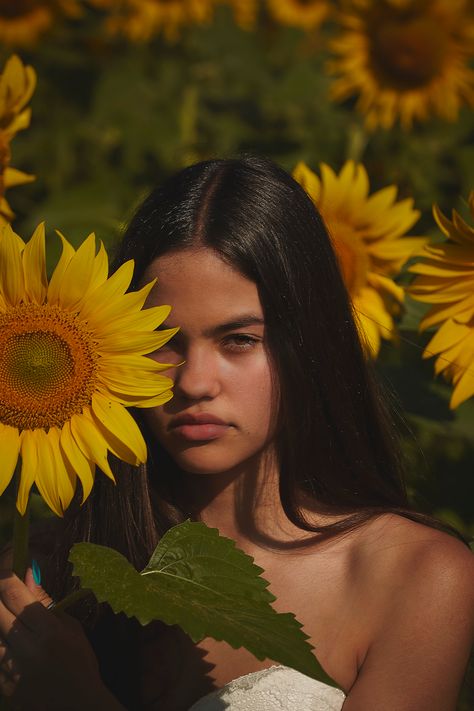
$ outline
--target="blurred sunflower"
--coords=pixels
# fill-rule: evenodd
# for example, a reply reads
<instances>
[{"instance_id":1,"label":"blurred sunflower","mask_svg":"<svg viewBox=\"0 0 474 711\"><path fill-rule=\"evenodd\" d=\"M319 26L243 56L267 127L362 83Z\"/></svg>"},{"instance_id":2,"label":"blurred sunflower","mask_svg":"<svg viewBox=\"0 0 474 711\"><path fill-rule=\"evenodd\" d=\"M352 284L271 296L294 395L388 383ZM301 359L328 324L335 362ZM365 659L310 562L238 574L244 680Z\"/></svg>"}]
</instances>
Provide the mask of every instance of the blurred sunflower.
<instances>
[{"instance_id":1,"label":"blurred sunflower","mask_svg":"<svg viewBox=\"0 0 474 711\"><path fill-rule=\"evenodd\" d=\"M0 130L11 138L19 131L28 127L30 120L31 110L25 106L30 101L36 85L36 75L32 66L24 65L17 55L12 55L7 61L0 77Z\"/></svg>"},{"instance_id":2,"label":"blurred sunflower","mask_svg":"<svg viewBox=\"0 0 474 711\"><path fill-rule=\"evenodd\" d=\"M382 339L396 339L395 327L392 316L400 312L404 296L403 289L393 281L392 277L396 275L412 253L426 242L426 238L412 237L402 237L416 222L420 213L413 209L413 199L396 202L397 190L395 186L389 186L369 196L369 180L363 165L347 161L337 176L328 165L320 164L321 179L302 162L297 165L293 174L315 203L329 230L340 265L343 278L353 303L362 339L370 355L377 356Z\"/></svg>"},{"instance_id":3,"label":"blurred sunflower","mask_svg":"<svg viewBox=\"0 0 474 711\"><path fill-rule=\"evenodd\" d=\"M424 349L423 357L428 358L436 355L435 368L436 374L442 373L454 386L450 402L452 409L474 395L474 227L469 226L454 209L449 221L435 205L433 209L434 216L441 230L449 238L445 242L426 245L420 253L421 261L409 267L409 271L417 275L408 292L415 300L434 304L420 323L420 331L436 325L440 327ZM469 196L469 204L471 215L474 221L474 190Z\"/></svg>"},{"instance_id":4,"label":"blurred sunflower","mask_svg":"<svg viewBox=\"0 0 474 711\"><path fill-rule=\"evenodd\" d=\"M29 125L31 110L25 107L32 95L36 84L36 76L32 67L24 65L17 56L13 55L7 62L3 72L0 76L0 226L13 219L14 215L4 195L7 188L27 183L33 181L35 177L10 167L11 155L10 141L16 133Z\"/></svg>"},{"instance_id":5,"label":"blurred sunflower","mask_svg":"<svg viewBox=\"0 0 474 711\"><path fill-rule=\"evenodd\" d=\"M274 18L278 22L285 25L300 27L306 30L312 30L319 26L328 14L330 8L327 0L266 0L267 7L269 12Z\"/></svg>"},{"instance_id":6,"label":"blurred sunflower","mask_svg":"<svg viewBox=\"0 0 474 711\"><path fill-rule=\"evenodd\" d=\"M11 208L4 195L6 189L29 183L35 180L35 176L23 172L8 166L4 167L0 167L0 227L2 227L13 220L15 216ZM0 163L2 160L2 154L1 135L0 138Z\"/></svg>"},{"instance_id":7,"label":"blurred sunflower","mask_svg":"<svg viewBox=\"0 0 474 711\"><path fill-rule=\"evenodd\" d=\"M214 0L88 0L92 4L101 9L105 9L109 13L105 23L106 31L112 35L120 34L135 42L145 42L161 32L167 40L172 41L176 40L182 27L186 25L203 23L210 19Z\"/></svg>"},{"instance_id":8,"label":"blurred sunflower","mask_svg":"<svg viewBox=\"0 0 474 711\"><path fill-rule=\"evenodd\" d=\"M0 234L0 450L2 454L0 494L10 482L19 457L22 461L17 507L24 514L31 486L35 484L44 500L56 514L61 515L71 501L79 477L85 500L92 489L96 464L110 479L114 478L107 459L108 452L136 466L146 460L146 447L141 433L126 407L149 407L162 404L171 398L172 381L159 373L168 367L145 356L165 343L178 329L154 330L168 315L170 307L162 306L141 310L154 282L135 292L126 293L133 274L133 261L126 262L108 279L108 257L102 245L97 254L94 234L90 235L76 251L62 236L63 251L49 282L46 275L44 226L40 225L27 244L7 225Z\"/></svg>"},{"instance_id":9,"label":"blurred sunflower","mask_svg":"<svg viewBox=\"0 0 474 711\"><path fill-rule=\"evenodd\" d=\"M74 17L80 16L80 7L76 0L3 0L0 4L0 41L7 45L14 46L29 46L35 44L41 35L51 27L59 14Z\"/></svg>"},{"instance_id":10,"label":"blurred sunflower","mask_svg":"<svg viewBox=\"0 0 474 711\"><path fill-rule=\"evenodd\" d=\"M399 119L403 128L409 129L415 120L428 120L432 114L448 120L455 120L462 104L474 105L474 72L467 66L474 49L474 19L467 0L347 0L345 8L339 15L340 24L346 31L331 42L331 46L338 57L328 63L329 72L339 75L333 85L331 95L334 100L343 100L352 95L358 94L357 109L364 114L367 127L372 130L378 126L388 129Z\"/></svg>"}]
</instances>

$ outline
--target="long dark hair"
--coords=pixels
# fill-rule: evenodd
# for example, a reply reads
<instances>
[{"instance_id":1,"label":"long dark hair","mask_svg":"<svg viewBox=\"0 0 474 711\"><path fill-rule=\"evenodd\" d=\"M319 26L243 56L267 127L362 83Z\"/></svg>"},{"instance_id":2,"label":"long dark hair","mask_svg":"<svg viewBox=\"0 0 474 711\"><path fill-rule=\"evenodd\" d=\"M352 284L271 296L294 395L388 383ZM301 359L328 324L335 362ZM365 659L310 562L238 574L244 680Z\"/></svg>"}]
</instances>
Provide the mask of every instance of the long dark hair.
<instances>
[{"instance_id":1,"label":"long dark hair","mask_svg":"<svg viewBox=\"0 0 474 711\"><path fill-rule=\"evenodd\" d=\"M325 537L350 530L378 514L391 511L440 528L441 524L410 508L403 483L399 436L394 420L398 408L388 406L388 395L384 393L362 348L349 299L326 227L310 198L292 177L269 160L253 157L213 160L197 163L177 173L147 197L133 217L115 256L115 268L132 257L135 261L134 287L142 282L146 268L160 255L198 245L207 247L257 285L265 317L267 341L279 387L279 432L277 443L280 471L280 497L287 517L303 530L318 532ZM65 573L64 559L72 543L81 539L118 548L138 568L144 565L163 532L189 515L180 502L177 466L151 437L142 423L149 446L149 463L137 469L116 461L117 486L99 475L88 501L80 507L78 497L66 514L50 561L56 561L50 587L57 596L63 595L71 584ZM316 526L305 519L299 505L303 490L323 512L343 514L335 523Z\"/></svg>"},{"instance_id":2,"label":"long dark hair","mask_svg":"<svg viewBox=\"0 0 474 711\"><path fill-rule=\"evenodd\" d=\"M160 255L200 245L213 249L218 256L257 285L265 319L267 345L279 387L277 451L280 473L280 496L285 513L294 524L323 538L350 531L382 512L392 512L447 531L447 527L411 509L403 484L396 405L383 393L361 344L349 299L328 232L315 206L299 184L278 166L263 158L248 157L205 161L182 170L149 195L133 217L115 256L115 268L132 257L135 261L134 287L142 283L147 266ZM189 506L183 503L177 465L154 440L136 412L149 446L149 463L137 469L115 460L116 486L99 474L90 497L81 507L80 492L46 545L49 554L44 558L46 587L54 598L61 598L75 586L66 560L71 545L78 541L91 541L118 549L140 570L166 529L190 516ZM300 506L302 492L321 513L339 514L333 523L318 526L306 520Z\"/></svg>"}]
</instances>

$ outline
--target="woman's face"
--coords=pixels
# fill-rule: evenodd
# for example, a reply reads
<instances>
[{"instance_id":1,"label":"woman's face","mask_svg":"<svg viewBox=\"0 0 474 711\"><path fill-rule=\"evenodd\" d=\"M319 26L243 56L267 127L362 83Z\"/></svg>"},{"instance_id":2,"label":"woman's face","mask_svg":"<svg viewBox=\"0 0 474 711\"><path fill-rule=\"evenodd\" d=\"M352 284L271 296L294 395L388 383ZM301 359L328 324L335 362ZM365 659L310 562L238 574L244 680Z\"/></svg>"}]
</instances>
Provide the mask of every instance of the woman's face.
<instances>
[{"instance_id":1,"label":"woman's face","mask_svg":"<svg viewBox=\"0 0 474 711\"><path fill-rule=\"evenodd\" d=\"M270 361L265 346L265 332L262 309L256 285L224 262L209 248L185 250L167 254L155 260L146 271L143 282L158 279L147 301L147 306L167 304L173 308L162 328L179 326L180 330L169 343L151 356L160 362L177 364L186 361L168 373L175 382L173 399L164 406L143 411L154 434L183 470L200 474L216 474L258 464L261 454L268 449L273 437L272 412L272 385Z\"/></svg>"}]
</instances>

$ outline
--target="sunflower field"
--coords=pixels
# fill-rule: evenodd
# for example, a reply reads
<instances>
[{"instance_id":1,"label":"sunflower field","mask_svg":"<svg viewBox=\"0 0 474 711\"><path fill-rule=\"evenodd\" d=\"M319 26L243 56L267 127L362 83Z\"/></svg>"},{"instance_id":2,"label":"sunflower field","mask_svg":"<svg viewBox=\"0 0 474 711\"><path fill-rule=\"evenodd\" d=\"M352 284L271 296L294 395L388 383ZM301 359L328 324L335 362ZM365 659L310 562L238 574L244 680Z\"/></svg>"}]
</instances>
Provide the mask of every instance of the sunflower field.
<instances>
[{"instance_id":1,"label":"sunflower field","mask_svg":"<svg viewBox=\"0 0 474 711\"><path fill-rule=\"evenodd\" d=\"M48 253L55 264L61 247L53 229L59 228L74 247L92 230L108 249L113 247L136 206L153 186L176 170L201 159L251 153L267 155L293 174L318 206L329 228L358 320L361 337L405 422L403 433L409 492L416 507L456 526L468 539L474 536L474 12L471 0L3 0L0 5L0 225L10 223L18 234L31 235L39 223L46 220ZM10 536L11 516L8 491L0 500L0 531L4 540ZM38 495L32 500L33 516L48 515ZM474 707L474 697L466 689L462 709Z\"/></svg>"}]
</instances>

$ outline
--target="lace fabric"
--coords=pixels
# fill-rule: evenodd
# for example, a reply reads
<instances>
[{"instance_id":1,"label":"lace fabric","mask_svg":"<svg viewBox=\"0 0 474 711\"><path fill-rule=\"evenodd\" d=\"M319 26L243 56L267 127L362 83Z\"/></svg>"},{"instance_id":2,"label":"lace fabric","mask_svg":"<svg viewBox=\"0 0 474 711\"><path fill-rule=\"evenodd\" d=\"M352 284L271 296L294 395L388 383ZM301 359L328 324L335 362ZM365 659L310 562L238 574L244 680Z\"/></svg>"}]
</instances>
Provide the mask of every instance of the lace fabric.
<instances>
[{"instance_id":1,"label":"lace fabric","mask_svg":"<svg viewBox=\"0 0 474 711\"><path fill-rule=\"evenodd\" d=\"M316 681L290 668L279 665L245 675L230 682L220 689L205 696L193 704L189 711L339 711L342 707L345 697L344 693L321 682Z\"/></svg>"}]
</instances>

